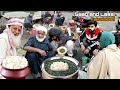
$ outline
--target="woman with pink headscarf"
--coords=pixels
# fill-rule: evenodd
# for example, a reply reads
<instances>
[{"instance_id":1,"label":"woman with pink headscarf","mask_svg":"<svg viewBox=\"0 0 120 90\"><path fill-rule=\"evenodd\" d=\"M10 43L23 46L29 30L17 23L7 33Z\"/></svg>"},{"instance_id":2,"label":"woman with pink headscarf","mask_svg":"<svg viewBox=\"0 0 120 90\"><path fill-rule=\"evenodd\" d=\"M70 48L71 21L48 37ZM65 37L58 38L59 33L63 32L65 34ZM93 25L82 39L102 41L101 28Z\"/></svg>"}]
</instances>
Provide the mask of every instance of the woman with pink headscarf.
<instances>
[{"instance_id":1,"label":"woman with pink headscarf","mask_svg":"<svg viewBox=\"0 0 120 90\"><path fill-rule=\"evenodd\" d=\"M21 38L23 33L23 21L21 19L17 18L13 18L9 20L6 26L6 28L3 33L0 34L0 62L1 64L3 60L8 56L12 56L17 55L16 52L16 47L18 47L19 46L21 42Z\"/></svg>"}]
</instances>

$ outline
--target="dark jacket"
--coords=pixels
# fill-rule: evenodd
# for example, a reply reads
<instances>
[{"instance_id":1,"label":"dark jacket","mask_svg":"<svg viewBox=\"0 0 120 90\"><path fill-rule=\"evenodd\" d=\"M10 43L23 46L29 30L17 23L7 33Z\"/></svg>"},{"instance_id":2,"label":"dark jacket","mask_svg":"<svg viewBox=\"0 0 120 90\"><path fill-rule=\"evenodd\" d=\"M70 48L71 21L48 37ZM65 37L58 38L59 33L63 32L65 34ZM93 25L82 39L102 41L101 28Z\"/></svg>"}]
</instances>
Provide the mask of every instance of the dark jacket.
<instances>
[{"instance_id":1,"label":"dark jacket","mask_svg":"<svg viewBox=\"0 0 120 90\"><path fill-rule=\"evenodd\" d=\"M90 33L87 27L84 32L83 30L83 32L80 37L80 43L83 43L83 39L86 38L86 41L84 41L90 45L87 47L91 47L92 49L92 47L97 45L96 42L96 41L100 41L101 32L103 32L98 28L96 28L96 29L94 32Z\"/></svg>"},{"instance_id":2,"label":"dark jacket","mask_svg":"<svg viewBox=\"0 0 120 90\"><path fill-rule=\"evenodd\" d=\"M32 28L32 27L34 24L33 19L32 21L32 16L28 15L25 19L24 21L24 25L27 29L27 27Z\"/></svg>"}]
</instances>

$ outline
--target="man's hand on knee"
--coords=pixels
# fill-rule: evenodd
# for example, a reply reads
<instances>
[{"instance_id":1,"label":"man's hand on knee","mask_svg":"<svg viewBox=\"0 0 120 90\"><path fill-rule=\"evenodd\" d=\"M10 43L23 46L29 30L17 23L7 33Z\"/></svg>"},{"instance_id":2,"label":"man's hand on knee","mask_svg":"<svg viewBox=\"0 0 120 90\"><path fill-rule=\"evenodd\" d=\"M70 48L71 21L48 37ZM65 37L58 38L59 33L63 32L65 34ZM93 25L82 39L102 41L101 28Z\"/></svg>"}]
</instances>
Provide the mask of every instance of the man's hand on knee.
<instances>
[{"instance_id":1,"label":"man's hand on knee","mask_svg":"<svg viewBox=\"0 0 120 90\"><path fill-rule=\"evenodd\" d=\"M85 46L84 45L80 45L82 46L80 47L82 52L86 51L85 50Z\"/></svg>"},{"instance_id":2,"label":"man's hand on knee","mask_svg":"<svg viewBox=\"0 0 120 90\"><path fill-rule=\"evenodd\" d=\"M99 50L100 49L96 49L93 51L93 55L96 56L98 54Z\"/></svg>"},{"instance_id":3,"label":"man's hand on knee","mask_svg":"<svg viewBox=\"0 0 120 90\"><path fill-rule=\"evenodd\" d=\"M89 53L89 49L86 49L84 52L84 54L88 54Z\"/></svg>"}]
</instances>

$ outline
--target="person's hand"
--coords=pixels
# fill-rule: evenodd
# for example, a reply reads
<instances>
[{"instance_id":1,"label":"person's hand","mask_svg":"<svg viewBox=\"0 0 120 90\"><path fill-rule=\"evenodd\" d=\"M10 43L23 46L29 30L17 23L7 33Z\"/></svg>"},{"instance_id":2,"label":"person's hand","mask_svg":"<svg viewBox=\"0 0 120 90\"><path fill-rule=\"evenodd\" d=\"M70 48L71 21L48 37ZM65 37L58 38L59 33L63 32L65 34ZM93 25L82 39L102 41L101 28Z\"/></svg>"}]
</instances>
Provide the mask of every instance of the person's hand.
<instances>
[{"instance_id":1,"label":"person's hand","mask_svg":"<svg viewBox=\"0 0 120 90\"><path fill-rule=\"evenodd\" d=\"M97 41L96 43L99 47L100 46L100 42Z\"/></svg>"},{"instance_id":2,"label":"person's hand","mask_svg":"<svg viewBox=\"0 0 120 90\"><path fill-rule=\"evenodd\" d=\"M89 53L89 49L86 49L84 52L84 54L88 54Z\"/></svg>"},{"instance_id":3,"label":"person's hand","mask_svg":"<svg viewBox=\"0 0 120 90\"><path fill-rule=\"evenodd\" d=\"M99 50L97 49L96 48L93 52L93 55L96 56L98 54Z\"/></svg>"},{"instance_id":4,"label":"person's hand","mask_svg":"<svg viewBox=\"0 0 120 90\"><path fill-rule=\"evenodd\" d=\"M85 70L87 73L87 70L89 63L85 65Z\"/></svg>"},{"instance_id":5,"label":"person's hand","mask_svg":"<svg viewBox=\"0 0 120 90\"><path fill-rule=\"evenodd\" d=\"M98 47L99 50L100 48L100 42L97 41L96 43Z\"/></svg>"},{"instance_id":6,"label":"person's hand","mask_svg":"<svg viewBox=\"0 0 120 90\"><path fill-rule=\"evenodd\" d=\"M57 49L53 49L53 51L57 52Z\"/></svg>"},{"instance_id":7,"label":"person's hand","mask_svg":"<svg viewBox=\"0 0 120 90\"><path fill-rule=\"evenodd\" d=\"M87 68L89 64L88 62L85 66L85 68Z\"/></svg>"},{"instance_id":8,"label":"person's hand","mask_svg":"<svg viewBox=\"0 0 120 90\"><path fill-rule=\"evenodd\" d=\"M85 50L85 46L83 45L81 45L81 51L84 52Z\"/></svg>"},{"instance_id":9,"label":"person's hand","mask_svg":"<svg viewBox=\"0 0 120 90\"><path fill-rule=\"evenodd\" d=\"M38 53L42 56L46 56L46 52L43 50L39 50L39 52Z\"/></svg>"}]
</instances>

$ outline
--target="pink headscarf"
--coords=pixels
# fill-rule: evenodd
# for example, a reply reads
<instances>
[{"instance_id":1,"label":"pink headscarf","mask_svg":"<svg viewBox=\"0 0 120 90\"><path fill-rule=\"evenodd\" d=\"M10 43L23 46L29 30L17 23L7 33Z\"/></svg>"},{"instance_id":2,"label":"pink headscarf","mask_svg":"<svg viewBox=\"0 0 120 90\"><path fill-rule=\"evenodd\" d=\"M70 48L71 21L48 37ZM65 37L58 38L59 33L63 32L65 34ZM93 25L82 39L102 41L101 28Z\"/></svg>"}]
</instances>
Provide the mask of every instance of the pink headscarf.
<instances>
[{"instance_id":1,"label":"pink headscarf","mask_svg":"<svg viewBox=\"0 0 120 90\"><path fill-rule=\"evenodd\" d=\"M6 26L6 30L5 28L4 32L7 33L8 37L9 45L10 43L10 48L13 52L13 54L15 50L13 50L14 48L13 41L11 39L10 35L11 31L8 26L11 25L18 25L22 26L22 29L20 34L21 38L23 34L23 26L24 28L23 23L24 23L21 19L17 18L11 18L8 22Z\"/></svg>"},{"instance_id":2,"label":"pink headscarf","mask_svg":"<svg viewBox=\"0 0 120 90\"><path fill-rule=\"evenodd\" d=\"M12 25L17 25L22 26L21 35L21 37L23 33L23 29L24 25L23 27L24 22L20 19L18 18L11 18L7 23L6 28L8 29L10 28L7 26ZM9 31L11 30L7 30Z\"/></svg>"}]
</instances>

